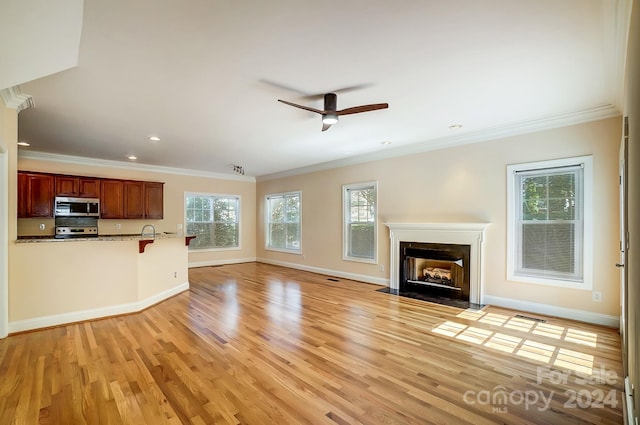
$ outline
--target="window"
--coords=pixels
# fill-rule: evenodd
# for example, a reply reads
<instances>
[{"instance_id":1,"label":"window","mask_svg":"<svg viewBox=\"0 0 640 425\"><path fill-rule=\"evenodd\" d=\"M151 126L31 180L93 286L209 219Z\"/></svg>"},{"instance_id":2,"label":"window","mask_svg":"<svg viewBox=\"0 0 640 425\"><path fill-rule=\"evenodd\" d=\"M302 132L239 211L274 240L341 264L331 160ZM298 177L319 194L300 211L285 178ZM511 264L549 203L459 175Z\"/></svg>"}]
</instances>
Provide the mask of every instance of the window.
<instances>
[{"instance_id":1,"label":"window","mask_svg":"<svg viewBox=\"0 0 640 425\"><path fill-rule=\"evenodd\" d=\"M344 252L343 257L348 260L376 263L377 203L377 191L375 182L370 182L361 184L343 185L343 192L344 226L343 233Z\"/></svg>"},{"instance_id":2,"label":"window","mask_svg":"<svg viewBox=\"0 0 640 425\"><path fill-rule=\"evenodd\" d=\"M591 265L592 257L591 207L592 203L592 157L583 157L508 166L508 210L509 216L508 279L535 283L591 289L592 281Z\"/></svg>"},{"instance_id":3,"label":"window","mask_svg":"<svg viewBox=\"0 0 640 425\"><path fill-rule=\"evenodd\" d=\"M267 249L301 252L301 192L288 192L290 193L268 195L266 198L266 211L267 209L266 226L267 230L266 245Z\"/></svg>"},{"instance_id":4,"label":"window","mask_svg":"<svg viewBox=\"0 0 640 425\"><path fill-rule=\"evenodd\" d=\"M185 194L185 200L186 234L198 236L190 242L190 249L223 248L239 248L239 228L240 202L238 196L228 195L194 194Z\"/></svg>"}]
</instances>

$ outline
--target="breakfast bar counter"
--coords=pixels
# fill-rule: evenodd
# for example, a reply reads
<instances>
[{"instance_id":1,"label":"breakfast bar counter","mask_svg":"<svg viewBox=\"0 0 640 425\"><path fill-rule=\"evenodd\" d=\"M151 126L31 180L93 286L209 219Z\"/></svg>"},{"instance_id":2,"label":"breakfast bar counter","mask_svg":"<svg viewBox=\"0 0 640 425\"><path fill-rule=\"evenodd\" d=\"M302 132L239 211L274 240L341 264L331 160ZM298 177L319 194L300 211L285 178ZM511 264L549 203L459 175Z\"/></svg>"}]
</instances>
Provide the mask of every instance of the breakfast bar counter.
<instances>
[{"instance_id":1,"label":"breakfast bar counter","mask_svg":"<svg viewBox=\"0 0 640 425\"><path fill-rule=\"evenodd\" d=\"M153 239L139 234L107 235L91 237L60 239L52 237L19 237L15 242L12 260L16 266L11 268L10 313L10 332L16 332L140 311L188 289L188 243L192 237L174 234L157 233Z\"/></svg>"}]
</instances>

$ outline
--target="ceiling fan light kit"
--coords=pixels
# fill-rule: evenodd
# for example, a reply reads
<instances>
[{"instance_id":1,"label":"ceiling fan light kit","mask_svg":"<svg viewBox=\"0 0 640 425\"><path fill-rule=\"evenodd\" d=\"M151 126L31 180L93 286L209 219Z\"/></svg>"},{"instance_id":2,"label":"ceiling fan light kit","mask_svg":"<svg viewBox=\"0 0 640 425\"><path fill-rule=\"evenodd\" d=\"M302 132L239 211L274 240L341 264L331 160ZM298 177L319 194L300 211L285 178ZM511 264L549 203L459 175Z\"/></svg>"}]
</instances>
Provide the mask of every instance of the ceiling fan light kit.
<instances>
[{"instance_id":1,"label":"ceiling fan light kit","mask_svg":"<svg viewBox=\"0 0 640 425\"><path fill-rule=\"evenodd\" d=\"M324 95L324 109L322 110L297 104L279 99L278 101L294 107L302 109L322 115L322 131L328 130L332 125L337 123L340 115L346 115L384 109L388 108L388 104L384 103L364 105L348 108L341 110L337 110L337 95L334 93L328 93Z\"/></svg>"},{"instance_id":2,"label":"ceiling fan light kit","mask_svg":"<svg viewBox=\"0 0 640 425\"><path fill-rule=\"evenodd\" d=\"M323 117L322 122L325 124L331 125L334 124L338 122L338 115L335 113L326 113L328 114L324 114Z\"/></svg>"}]
</instances>

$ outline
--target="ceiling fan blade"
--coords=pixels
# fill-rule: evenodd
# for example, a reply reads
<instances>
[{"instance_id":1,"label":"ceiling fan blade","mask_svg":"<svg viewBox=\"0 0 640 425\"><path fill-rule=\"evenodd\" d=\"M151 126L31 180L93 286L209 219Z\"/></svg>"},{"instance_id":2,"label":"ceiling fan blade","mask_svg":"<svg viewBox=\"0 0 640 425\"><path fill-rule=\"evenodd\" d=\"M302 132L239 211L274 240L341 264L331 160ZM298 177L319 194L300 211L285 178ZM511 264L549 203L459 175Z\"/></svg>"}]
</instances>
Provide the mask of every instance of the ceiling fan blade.
<instances>
[{"instance_id":1,"label":"ceiling fan blade","mask_svg":"<svg viewBox=\"0 0 640 425\"><path fill-rule=\"evenodd\" d=\"M372 86L372 83L366 83L362 84L344 87L337 89L329 91L335 94L340 94L364 89ZM315 94L308 94L301 96L301 99L306 100L320 100L324 98L326 91L325 93Z\"/></svg>"},{"instance_id":2,"label":"ceiling fan blade","mask_svg":"<svg viewBox=\"0 0 640 425\"><path fill-rule=\"evenodd\" d=\"M358 113L384 109L388 108L388 103L378 103L380 104L375 104L363 105L344 109L336 111L337 115L345 115Z\"/></svg>"},{"instance_id":3,"label":"ceiling fan blade","mask_svg":"<svg viewBox=\"0 0 640 425\"><path fill-rule=\"evenodd\" d=\"M323 114L327 112L314 108L289 102L284 100L278 99L278 101L291 106L302 109L306 110L320 114Z\"/></svg>"},{"instance_id":4,"label":"ceiling fan blade","mask_svg":"<svg viewBox=\"0 0 640 425\"><path fill-rule=\"evenodd\" d=\"M333 124L327 124L323 122L322 130L323 132L329 129L332 125Z\"/></svg>"}]
</instances>

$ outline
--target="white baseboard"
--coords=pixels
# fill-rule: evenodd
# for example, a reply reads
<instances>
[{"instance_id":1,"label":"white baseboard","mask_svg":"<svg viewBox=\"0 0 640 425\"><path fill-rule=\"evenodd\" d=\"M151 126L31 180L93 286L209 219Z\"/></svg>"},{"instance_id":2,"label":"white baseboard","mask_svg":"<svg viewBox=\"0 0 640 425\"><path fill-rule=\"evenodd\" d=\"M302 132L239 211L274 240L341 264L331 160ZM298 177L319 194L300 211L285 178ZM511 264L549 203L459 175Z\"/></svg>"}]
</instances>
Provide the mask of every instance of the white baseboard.
<instances>
[{"instance_id":1,"label":"white baseboard","mask_svg":"<svg viewBox=\"0 0 640 425\"><path fill-rule=\"evenodd\" d=\"M251 262L255 262L257 261L256 257L251 257L249 258L232 259L222 260L216 260L196 262L191 262L188 264L188 268L204 267L209 266L216 266L228 264L234 264Z\"/></svg>"},{"instance_id":2,"label":"white baseboard","mask_svg":"<svg viewBox=\"0 0 640 425\"><path fill-rule=\"evenodd\" d=\"M366 275L357 274L322 268L286 262L262 258L258 258L256 261L258 262L275 265L301 270L320 274L348 279L368 283L389 287L389 279L383 278L378 278Z\"/></svg>"},{"instance_id":3,"label":"white baseboard","mask_svg":"<svg viewBox=\"0 0 640 425\"><path fill-rule=\"evenodd\" d=\"M145 299L135 302L93 309L40 317L30 319L15 321L9 323L9 333L14 333L56 326L113 316L138 312L189 289L189 281Z\"/></svg>"},{"instance_id":4,"label":"white baseboard","mask_svg":"<svg viewBox=\"0 0 640 425\"><path fill-rule=\"evenodd\" d=\"M581 310L567 308L551 305L494 296L482 294L482 304L486 304L528 312L551 316L570 319L595 324L616 328L619 328L619 317L610 315Z\"/></svg>"}]
</instances>

